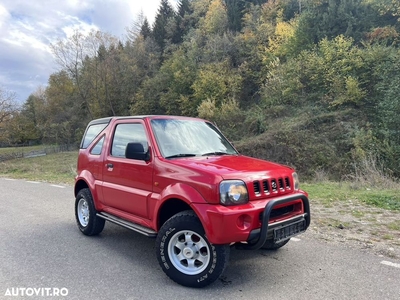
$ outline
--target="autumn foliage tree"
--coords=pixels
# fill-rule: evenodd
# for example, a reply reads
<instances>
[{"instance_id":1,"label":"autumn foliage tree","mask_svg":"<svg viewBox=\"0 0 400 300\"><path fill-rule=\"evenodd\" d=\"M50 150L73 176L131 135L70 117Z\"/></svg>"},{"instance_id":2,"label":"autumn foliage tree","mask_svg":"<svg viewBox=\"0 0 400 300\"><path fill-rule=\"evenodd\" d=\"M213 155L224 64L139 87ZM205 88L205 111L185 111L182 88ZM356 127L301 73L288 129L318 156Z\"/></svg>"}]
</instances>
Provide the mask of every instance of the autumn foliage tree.
<instances>
[{"instance_id":1,"label":"autumn foliage tree","mask_svg":"<svg viewBox=\"0 0 400 300\"><path fill-rule=\"evenodd\" d=\"M2 87L0 87L0 144L5 144L9 143L10 132L7 128L13 118L15 118L18 113L18 107L15 98L15 93L9 91Z\"/></svg>"},{"instance_id":2,"label":"autumn foliage tree","mask_svg":"<svg viewBox=\"0 0 400 300\"><path fill-rule=\"evenodd\" d=\"M354 165L371 155L380 160L385 170L400 177L399 103L400 13L398 1L382 0L179 0L175 8L168 0L161 0L153 25L142 15L128 28L126 41L94 30L87 35L77 32L51 46L60 70L50 76L47 87L37 90L12 117L13 123L7 123L13 130L14 144L34 140L38 142L77 143L88 121L94 118L116 115L139 114L179 114L210 119L221 128L242 152L292 165L305 175L310 176L323 170L336 179L350 173ZM21 130L29 127L35 130Z\"/></svg>"}]
</instances>

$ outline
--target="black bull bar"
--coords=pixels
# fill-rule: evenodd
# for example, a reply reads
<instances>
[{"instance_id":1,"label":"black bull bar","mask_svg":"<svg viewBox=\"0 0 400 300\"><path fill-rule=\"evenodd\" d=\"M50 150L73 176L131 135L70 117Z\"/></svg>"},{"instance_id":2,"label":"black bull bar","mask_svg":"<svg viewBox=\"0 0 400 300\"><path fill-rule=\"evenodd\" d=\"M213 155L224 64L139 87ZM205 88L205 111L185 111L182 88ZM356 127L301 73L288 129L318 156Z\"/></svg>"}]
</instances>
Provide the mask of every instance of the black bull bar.
<instances>
[{"instance_id":1,"label":"black bull bar","mask_svg":"<svg viewBox=\"0 0 400 300\"><path fill-rule=\"evenodd\" d=\"M264 245L268 238L269 232L269 223L270 215L272 211L275 206L287 203L292 201L301 199L303 203L304 210L304 214L295 217L290 219L294 224L300 220L304 220L305 223L303 232L309 227L311 219L310 213L310 209L309 200L306 195L300 193L296 193L296 194L281 196L273 199L268 202L265 207L262 218L262 224L260 229L256 229L251 232L249 236L247 244L241 244L241 248L252 250L256 250L261 248ZM283 221L284 225L288 222ZM255 240L258 238L257 242Z\"/></svg>"}]
</instances>

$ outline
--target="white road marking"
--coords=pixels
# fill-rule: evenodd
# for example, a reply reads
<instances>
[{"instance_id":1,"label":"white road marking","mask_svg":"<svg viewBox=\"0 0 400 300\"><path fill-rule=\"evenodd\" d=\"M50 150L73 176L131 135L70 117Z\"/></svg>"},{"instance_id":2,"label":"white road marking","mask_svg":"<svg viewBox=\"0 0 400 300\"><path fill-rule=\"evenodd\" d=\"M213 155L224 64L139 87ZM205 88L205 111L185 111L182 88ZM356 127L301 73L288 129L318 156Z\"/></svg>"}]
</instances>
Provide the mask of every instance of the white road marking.
<instances>
[{"instance_id":1,"label":"white road marking","mask_svg":"<svg viewBox=\"0 0 400 300\"><path fill-rule=\"evenodd\" d=\"M34 184L38 184L41 182L33 181L26 181L26 182Z\"/></svg>"},{"instance_id":2,"label":"white road marking","mask_svg":"<svg viewBox=\"0 0 400 300\"><path fill-rule=\"evenodd\" d=\"M292 237L291 240L292 241L298 242L302 240L301 239L294 237Z\"/></svg>"},{"instance_id":3,"label":"white road marking","mask_svg":"<svg viewBox=\"0 0 400 300\"><path fill-rule=\"evenodd\" d=\"M3 178L4 180L11 181L15 181L15 179L7 178Z\"/></svg>"},{"instance_id":4,"label":"white road marking","mask_svg":"<svg viewBox=\"0 0 400 300\"><path fill-rule=\"evenodd\" d=\"M400 268L400 264L396 263L394 263L387 261L381 261L381 264L387 265L393 267Z\"/></svg>"},{"instance_id":5,"label":"white road marking","mask_svg":"<svg viewBox=\"0 0 400 300\"><path fill-rule=\"evenodd\" d=\"M51 184L50 186L58 188L65 188L65 186L57 185Z\"/></svg>"}]
</instances>

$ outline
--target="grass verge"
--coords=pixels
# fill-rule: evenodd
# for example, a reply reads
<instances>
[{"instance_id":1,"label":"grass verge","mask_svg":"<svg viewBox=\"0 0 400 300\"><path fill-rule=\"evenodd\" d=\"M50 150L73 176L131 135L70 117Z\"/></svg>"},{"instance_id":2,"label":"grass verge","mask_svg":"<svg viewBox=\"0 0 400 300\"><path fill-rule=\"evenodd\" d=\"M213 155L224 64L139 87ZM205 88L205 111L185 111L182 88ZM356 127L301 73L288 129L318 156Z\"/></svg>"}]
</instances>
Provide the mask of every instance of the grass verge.
<instances>
[{"instance_id":1,"label":"grass verge","mask_svg":"<svg viewBox=\"0 0 400 300\"><path fill-rule=\"evenodd\" d=\"M332 206L337 201L357 200L369 205L390 210L400 210L400 192L398 188L388 189L366 188L365 187L355 188L353 183L343 182L339 183L335 182L320 182L316 183L304 183L301 185L302 189L306 190L309 194L310 199L321 201L326 206Z\"/></svg>"},{"instance_id":2,"label":"grass verge","mask_svg":"<svg viewBox=\"0 0 400 300\"><path fill-rule=\"evenodd\" d=\"M0 163L0 176L18 179L34 180L55 183L73 184L76 171L76 165L78 153L77 151L73 151L69 152L61 152L38 157L26 158L21 158L9 160Z\"/></svg>"}]
</instances>

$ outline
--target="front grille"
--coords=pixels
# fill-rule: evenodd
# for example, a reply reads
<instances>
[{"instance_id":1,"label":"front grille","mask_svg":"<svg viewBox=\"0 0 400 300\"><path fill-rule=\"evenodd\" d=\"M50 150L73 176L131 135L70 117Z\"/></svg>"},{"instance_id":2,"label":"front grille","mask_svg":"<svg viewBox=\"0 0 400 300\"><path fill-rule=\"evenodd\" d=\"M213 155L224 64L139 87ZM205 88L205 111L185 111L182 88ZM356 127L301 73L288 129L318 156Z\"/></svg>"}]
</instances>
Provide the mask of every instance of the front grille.
<instances>
[{"instance_id":1,"label":"front grille","mask_svg":"<svg viewBox=\"0 0 400 300\"><path fill-rule=\"evenodd\" d=\"M290 178L289 177L285 177L283 178L279 178L275 179L275 178L261 180L253 181L253 185L254 193L256 196L267 195L280 194L284 194L289 192L292 190Z\"/></svg>"},{"instance_id":2,"label":"front grille","mask_svg":"<svg viewBox=\"0 0 400 300\"><path fill-rule=\"evenodd\" d=\"M270 192L269 185L267 180L264 180L263 183L263 189L265 194L269 194Z\"/></svg>"},{"instance_id":3,"label":"front grille","mask_svg":"<svg viewBox=\"0 0 400 300\"><path fill-rule=\"evenodd\" d=\"M294 205L288 205L290 206L281 207L283 208L274 209L271 211L270 218L278 217L293 211L294 207Z\"/></svg>"},{"instance_id":4,"label":"front grille","mask_svg":"<svg viewBox=\"0 0 400 300\"><path fill-rule=\"evenodd\" d=\"M290 189L291 188L289 179L290 178L286 177L285 180L286 189Z\"/></svg>"},{"instance_id":5,"label":"front grille","mask_svg":"<svg viewBox=\"0 0 400 300\"><path fill-rule=\"evenodd\" d=\"M286 214L290 213L294 211L294 205L290 205L275 209L274 209L271 211L270 218L271 219L283 216ZM263 218L263 213L262 211L259 215L259 221L262 222Z\"/></svg>"},{"instance_id":6,"label":"front grille","mask_svg":"<svg viewBox=\"0 0 400 300\"><path fill-rule=\"evenodd\" d=\"M257 195L260 195L260 183L258 181L254 181L256 182L253 182L254 193Z\"/></svg>"},{"instance_id":7,"label":"front grille","mask_svg":"<svg viewBox=\"0 0 400 300\"><path fill-rule=\"evenodd\" d=\"M281 177L280 179L278 179L279 184L279 188L282 192L285 188L285 187L283 183L283 179Z\"/></svg>"}]
</instances>

